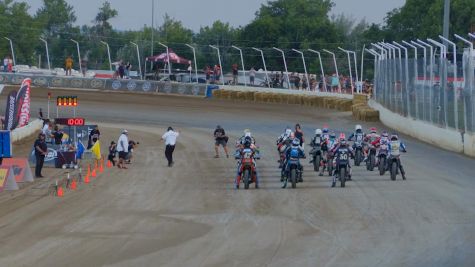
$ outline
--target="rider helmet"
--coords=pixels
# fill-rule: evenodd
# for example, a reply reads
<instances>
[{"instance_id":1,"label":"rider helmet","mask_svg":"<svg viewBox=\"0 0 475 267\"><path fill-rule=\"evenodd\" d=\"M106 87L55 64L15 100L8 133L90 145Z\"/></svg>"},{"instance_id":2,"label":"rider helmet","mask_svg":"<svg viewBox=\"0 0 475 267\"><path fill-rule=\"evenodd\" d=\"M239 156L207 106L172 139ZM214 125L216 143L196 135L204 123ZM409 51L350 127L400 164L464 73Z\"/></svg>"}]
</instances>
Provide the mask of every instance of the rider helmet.
<instances>
[{"instance_id":1,"label":"rider helmet","mask_svg":"<svg viewBox=\"0 0 475 267\"><path fill-rule=\"evenodd\" d=\"M398 135L395 133L394 132L391 136L391 141L397 141L398 139Z\"/></svg>"},{"instance_id":2,"label":"rider helmet","mask_svg":"<svg viewBox=\"0 0 475 267\"><path fill-rule=\"evenodd\" d=\"M341 140L339 141L343 141L347 138L346 137L344 133L340 133L339 139Z\"/></svg>"},{"instance_id":3,"label":"rider helmet","mask_svg":"<svg viewBox=\"0 0 475 267\"><path fill-rule=\"evenodd\" d=\"M346 146L347 144L347 143L346 139L342 138L344 139L340 139L340 146Z\"/></svg>"},{"instance_id":4,"label":"rider helmet","mask_svg":"<svg viewBox=\"0 0 475 267\"><path fill-rule=\"evenodd\" d=\"M244 136L247 137L251 137L251 133L249 129L245 129L244 132Z\"/></svg>"},{"instance_id":5,"label":"rider helmet","mask_svg":"<svg viewBox=\"0 0 475 267\"><path fill-rule=\"evenodd\" d=\"M375 134L377 133L377 128L373 127L371 128L370 129L370 133Z\"/></svg>"},{"instance_id":6,"label":"rider helmet","mask_svg":"<svg viewBox=\"0 0 475 267\"><path fill-rule=\"evenodd\" d=\"M287 136L291 136L290 135L292 132L293 131L289 128L288 127L285 131L285 135Z\"/></svg>"},{"instance_id":7,"label":"rider helmet","mask_svg":"<svg viewBox=\"0 0 475 267\"><path fill-rule=\"evenodd\" d=\"M329 136L331 140L334 140L336 138L336 134L333 132L331 132Z\"/></svg>"},{"instance_id":8,"label":"rider helmet","mask_svg":"<svg viewBox=\"0 0 475 267\"><path fill-rule=\"evenodd\" d=\"M355 131L362 131L362 126L358 124L358 125L355 126Z\"/></svg>"},{"instance_id":9,"label":"rider helmet","mask_svg":"<svg viewBox=\"0 0 475 267\"><path fill-rule=\"evenodd\" d=\"M295 133L293 132L292 131L289 137L291 139L295 139Z\"/></svg>"},{"instance_id":10,"label":"rider helmet","mask_svg":"<svg viewBox=\"0 0 475 267\"><path fill-rule=\"evenodd\" d=\"M300 140L298 138L294 138L292 142L292 146L300 146Z\"/></svg>"},{"instance_id":11,"label":"rider helmet","mask_svg":"<svg viewBox=\"0 0 475 267\"><path fill-rule=\"evenodd\" d=\"M322 135L322 130L320 129L316 129L315 131L315 135Z\"/></svg>"},{"instance_id":12,"label":"rider helmet","mask_svg":"<svg viewBox=\"0 0 475 267\"><path fill-rule=\"evenodd\" d=\"M388 132L384 131L383 131L381 135L381 137L388 138L389 136Z\"/></svg>"},{"instance_id":13,"label":"rider helmet","mask_svg":"<svg viewBox=\"0 0 475 267\"><path fill-rule=\"evenodd\" d=\"M250 148L252 143L252 141L251 137L245 137L243 146L245 147L243 148Z\"/></svg>"},{"instance_id":14,"label":"rider helmet","mask_svg":"<svg viewBox=\"0 0 475 267\"><path fill-rule=\"evenodd\" d=\"M329 131L330 130L326 127L323 128L323 133L327 134Z\"/></svg>"}]
</instances>

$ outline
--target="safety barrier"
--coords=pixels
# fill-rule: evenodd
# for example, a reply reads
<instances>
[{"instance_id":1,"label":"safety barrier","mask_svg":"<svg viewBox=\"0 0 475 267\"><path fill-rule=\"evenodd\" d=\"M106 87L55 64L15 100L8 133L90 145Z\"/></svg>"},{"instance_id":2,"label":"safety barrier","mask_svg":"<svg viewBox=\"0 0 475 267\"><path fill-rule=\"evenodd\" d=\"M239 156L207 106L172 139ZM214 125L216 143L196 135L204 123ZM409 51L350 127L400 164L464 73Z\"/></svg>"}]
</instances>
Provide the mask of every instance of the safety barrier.
<instances>
[{"instance_id":1,"label":"safety barrier","mask_svg":"<svg viewBox=\"0 0 475 267\"><path fill-rule=\"evenodd\" d=\"M33 86L41 87L56 88L87 89L134 92L153 93L159 93L185 95L205 96L206 92L206 84L186 83L181 83L166 81L157 81L126 79L114 79L92 78L69 77L49 76L33 74L11 73L0 73L0 84L19 85L26 78L31 78Z\"/></svg>"},{"instance_id":2,"label":"safety barrier","mask_svg":"<svg viewBox=\"0 0 475 267\"><path fill-rule=\"evenodd\" d=\"M427 122L410 118L394 113L377 102L373 100L369 100L369 105L380 112L380 121L387 126L397 130L398 131L447 150L465 154L469 156L475 157L475 136L467 133L462 133L452 129L439 127L429 122Z\"/></svg>"}]
</instances>

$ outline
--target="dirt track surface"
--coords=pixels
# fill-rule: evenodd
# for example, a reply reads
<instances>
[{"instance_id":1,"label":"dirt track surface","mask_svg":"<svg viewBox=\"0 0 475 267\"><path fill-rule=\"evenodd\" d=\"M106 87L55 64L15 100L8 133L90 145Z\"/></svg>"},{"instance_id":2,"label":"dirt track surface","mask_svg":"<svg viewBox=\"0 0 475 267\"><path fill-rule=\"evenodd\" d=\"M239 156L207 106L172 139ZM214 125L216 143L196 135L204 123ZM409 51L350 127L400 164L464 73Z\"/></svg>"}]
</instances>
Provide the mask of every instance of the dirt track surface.
<instances>
[{"instance_id":1,"label":"dirt track surface","mask_svg":"<svg viewBox=\"0 0 475 267\"><path fill-rule=\"evenodd\" d=\"M89 92L85 93L54 91L54 95L79 95L80 103L79 115L102 126L104 143L117 139L120 127L129 129L133 139L142 142L128 171L108 170L89 185L81 185L77 192L67 192L63 199L35 194L34 189L27 187L14 194L0 196L0 266L475 266L475 178L473 173L475 160L404 137L409 151L402 159L408 174L408 181L390 181L389 177L354 167L354 182L348 182L346 188L330 188L330 178L316 176L305 159L304 182L295 189L281 189L274 140L286 126L301 122L308 139L316 127L327 123L332 129L350 131L355 123L347 113L289 105L237 103L188 97L154 96ZM232 190L236 161L227 158L214 159L212 132L216 124L221 124L231 135L231 140L237 138L245 127L251 129L264 155L258 166L261 176L261 190ZM175 154L176 166L167 169L159 139L165 128L170 125L182 130ZM40 107L46 110L45 90L33 89L33 112ZM6 92L0 97L3 104Z\"/></svg>"}]
</instances>

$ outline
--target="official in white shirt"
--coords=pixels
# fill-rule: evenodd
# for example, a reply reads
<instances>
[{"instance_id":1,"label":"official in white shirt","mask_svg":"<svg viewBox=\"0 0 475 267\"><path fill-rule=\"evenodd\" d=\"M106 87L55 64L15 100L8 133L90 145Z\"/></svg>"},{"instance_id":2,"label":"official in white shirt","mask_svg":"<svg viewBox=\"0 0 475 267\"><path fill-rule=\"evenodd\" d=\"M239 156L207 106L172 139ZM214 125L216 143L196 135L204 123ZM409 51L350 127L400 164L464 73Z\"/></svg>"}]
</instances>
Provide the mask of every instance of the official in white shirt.
<instances>
[{"instance_id":1,"label":"official in white shirt","mask_svg":"<svg viewBox=\"0 0 475 267\"><path fill-rule=\"evenodd\" d=\"M117 166L122 169L127 169L127 167L125 165L125 160L128 153L128 131L124 129L117 142L117 147L116 149L119 155L119 160Z\"/></svg>"},{"instance_id":2,"label":"official in white shirt","mask_svg":"<svg viewBox=\"0 0 475 267\"><path fill-rule=\"evenodd\" d=\"M177 137L179 136L179 132L178 131L174 131L172 127L168 127L167 132L162 136L162 140L164 140L166 146L165 151L165 155L168 161L168 167L172 167L174 163L173 160L173 153L175 148Z\"/></svg>"}]
</instances>

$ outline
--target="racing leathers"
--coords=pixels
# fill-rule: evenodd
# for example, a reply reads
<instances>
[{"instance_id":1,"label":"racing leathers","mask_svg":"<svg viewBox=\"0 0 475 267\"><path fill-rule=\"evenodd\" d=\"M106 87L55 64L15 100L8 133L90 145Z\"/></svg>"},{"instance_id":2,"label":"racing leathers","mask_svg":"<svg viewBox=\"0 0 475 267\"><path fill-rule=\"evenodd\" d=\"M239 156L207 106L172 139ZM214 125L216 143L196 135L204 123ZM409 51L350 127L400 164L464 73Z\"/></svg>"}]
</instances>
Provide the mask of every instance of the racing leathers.
<instances>
[{"instance_id":1,"label":"racing leathers","mask_svg":"<svg viewBox=\"0 0 475 267\"><path fill-rule=\"evenodd\" d=\"M366 135L362 130L356 130L355 132L351 134L348 138L348 141L353 141L354 138L353 149L356 149L356 146L359 145L364 146L364 143Z\"/></svg>"},{"instance_id":2,"label":"racing leathers","mask_svg":"<svg viewBox=\"0 0 475 267\"><path fill-rule=\"evenodd\" d=\"M388 158L391 159L396 158L399 166L399 169L404 180L406 179L405 171L401 163L400 156L400 152L406 153L407 152L406 147L404 143L398 140L390 140L388 146L388 150L389 154Z\"/></svg>"},{"instance_id":3,"label":"racing leathers","mask_svg":"<svg viewBox=\"0 0 475 267\"><path fill-rule=\"evenodd\" d=\"M299 145L292 143L292 144L285 152L285 161L282 168L282 177L284 177L284 175L288 175L288 172L290 168L289 159L296 159L305 158L305 154L303 148ZM302 172L303 172L303 166L299 163L298 169ZM299 181L299 182L303 182L302 176L301 178L300 176Z\"/></svg>"},{"instance_id":4,"label":"racing leathers","mask_svg":"<svg viewBox=\"0 0 475 267\"><path fill-rule=\"evenodd\" d=\"M235 187L238 188L241 180L242 170L242 163L244 159L250 159L252 162L252 167L253 173L250 174L255 176L256 189L259 185L259 173L258 175L256 160L260 157L256 147L255 146L255 145L249 143L249 141L246 141L242 146L242 147L238 149L238 155L235 155L235 159L237 159L237 172L235 182Z\"/></svg>"},{"instance_id":5,"label":"racing leathers","mask_svg":"<svg viewBox=\"0 0 475 267\"><path fill-rule=\"evenodd\" d=\"M351 170L350 159L354 157L353 153L353 149L349 146L345 144L346 145L342 145L338 144L340 145L335 146L333 150L334 155L333 164L335 164L335 167L332 179L332 187L334 187L336 183L337 177L337 175L339 172L340 163L343 164L346 162L348 169L348 180L351 180L352 168Z\"/></svg>"}]
</instances>

